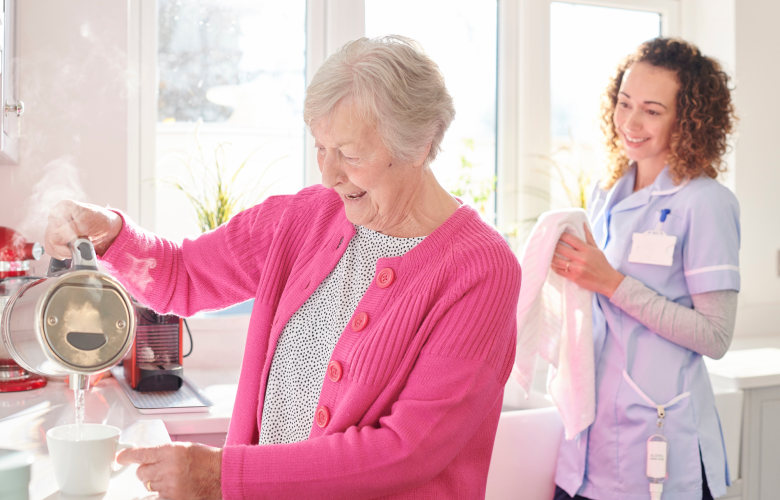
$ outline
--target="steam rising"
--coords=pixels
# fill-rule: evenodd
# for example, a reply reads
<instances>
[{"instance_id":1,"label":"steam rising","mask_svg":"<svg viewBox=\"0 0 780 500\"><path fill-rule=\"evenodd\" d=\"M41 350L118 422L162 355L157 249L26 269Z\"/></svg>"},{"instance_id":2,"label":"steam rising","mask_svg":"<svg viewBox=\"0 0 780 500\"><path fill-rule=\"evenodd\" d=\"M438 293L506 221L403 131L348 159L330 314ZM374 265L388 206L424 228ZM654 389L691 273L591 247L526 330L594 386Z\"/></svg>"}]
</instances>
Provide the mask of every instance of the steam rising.
<instances>
[{"instance_id":1,"label":"steam rising","mask_svg":"<svg viewBox=\"0 0 780 500\"><path fill-rule=\"evenodd\" d=\"M103 132L110 138L116 124L125 127L125 116L120 113L129 98L138 94L138 74L132 60L128 60L126 35L116 29L127 25L118 17L105 14L126 12L126 8L108 1L92 8L53 5L55 18L68 13L44 39L30 22L23 23L21 58L16 58L2 71L10 73L13 67L20 77L18 94L12 97L24 100L26 111L19 130L20 165L3 168L0 174L0 195L11 194L4 208L2 225L11 227L21 233L28 242L43 243L51 209L62 200L69 199L82 202L122 203L101 191L99 182L88 183L89 174L98 169L102 172L116 162L117 154L101 159ZM34 18L49 9L34 2L20 2L20 15ZM48 264L48 256L32 263L31 275L42 276ZM84 187L88 188L90 196L86 195Z\"/></svg>"},{"instance_id":2,"label":"steam rising","mask_svg":"<svg viewBox=\"0 0 780 500\"><path fill-rule=\"evenodd\" d=\"M131 263L130 268L128 272L128 276L131 276L133 286L137 288L141 293L145 292L148 285L154 280L151 276L149 270L155 268L157 264L156 260L152 258L141 258L141 259L128 255L127 257Z\"/></svg>"},{"instance_id":3,"label":"steam rising","mask_svg":"<svg viewBox=\"0 0 780 500\"><path fill-rule=\"evenodd\" d=\"M29 238L36 238L42 240L47 224L50 209L59 202L66 199L84 202L88 201L85 193L81 186L78 170L72 157L67 156L48 163L43 169L43 174L41 178L33 187L31 196L27 200L25 211L25 217L20 226L20 231Z\"/></svg>"},{"instance_id":4,"label":"steam rising","mask_svg":"<svg viewBox=\"0 0 780 500\"><path fill-rule=\"evenodd\" d=\"M21 162L26 165L18 181L27 182L39 178L24 208L24 218L17 228L29 241L38 241L42 244L50 208L66 198L82 202L89 201L83 189L75 158L81 155L81 134L89 131L93 122L105 123L104 114L114 112L116 100L125 101L138 91L137 72L128 67L128 57L125 46L116 43L117 38L111 27L85 20L78 27L79 38L62 38L63 45L56 48L32 50L21 59L12 61L25 76L22 96L28 108L27 114L35 117L35 126L23 127L20 139ZM56 140L49 131L52 123L57 125ZM90 99L84 100L85 90L92 93ZM54 157L59 157L41 168L40 166ZM47 126L38 125L44 117ZM85 110L85 101L90 103L89 109ZM94 83L98 77L101 85Z\"/></svg>"}]
</instances>

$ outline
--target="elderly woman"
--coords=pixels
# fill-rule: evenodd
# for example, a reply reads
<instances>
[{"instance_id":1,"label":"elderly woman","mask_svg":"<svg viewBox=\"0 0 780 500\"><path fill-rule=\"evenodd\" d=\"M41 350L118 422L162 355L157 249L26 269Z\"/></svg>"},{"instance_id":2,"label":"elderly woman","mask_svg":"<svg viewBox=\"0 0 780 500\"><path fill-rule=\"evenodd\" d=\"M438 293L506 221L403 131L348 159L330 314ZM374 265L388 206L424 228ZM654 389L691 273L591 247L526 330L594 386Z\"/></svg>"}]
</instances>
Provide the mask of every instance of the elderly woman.
<instances>
[{"instance_id":1,"label":"elderly woman","mask_svg":"<svg viewBox=\"0 0 780 500\"><path fill-rule=\"evenodd\" d=\"M350 41L322 65L307 91L304 116L314 138L323 184L307 188L294 195L272 197L217 229L180 246L143 231L121 213L70 202L59 207L65 215L52 216L47 237L48 251L55 256L69 255L65 245L74 231L91 237L105 265L143 302L158 310L186 316L255 298L234 410L225 448L178 444L122 451L119 462L139 462L138 476L149 489L169 498L484 498L489 462L502 402L502 392L514 359L516 304L520 286L520 266L500 235L440 186L430 168L455 111L439 69L413 41L399 37Z\"/></svg>"}]
</instances>

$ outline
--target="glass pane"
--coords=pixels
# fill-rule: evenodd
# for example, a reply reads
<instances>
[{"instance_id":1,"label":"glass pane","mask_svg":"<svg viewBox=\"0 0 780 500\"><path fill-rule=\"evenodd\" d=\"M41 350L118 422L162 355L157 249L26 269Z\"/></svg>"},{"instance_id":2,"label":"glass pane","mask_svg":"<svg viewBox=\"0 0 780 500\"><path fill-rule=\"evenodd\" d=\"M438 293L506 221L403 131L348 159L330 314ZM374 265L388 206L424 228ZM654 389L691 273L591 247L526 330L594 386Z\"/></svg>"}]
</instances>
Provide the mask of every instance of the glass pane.
<instances>
[{"instance_id":1,"label":"glass pane","mask_svg":"<svg viewBox=\"0 0 780 500\"><path fill-rule=\"evenodd\" d=\"M252 206L269 195L295 192L303 187L304 133L302 114L305 85L305 0L279 2L268 0L158 0L158 118L156 138L156 231L164 236L178 241L201 233L194 205L183 191L209 199L211 211L220 195L216 195L220 184L238 199L236 208Z\"/></svg>"},{"instance_id":2,"label":"glass pane","mask_svg":"<svg viewBox=\"0 0 780 500\"><path fill-rule=\"evenodd\" d=\"M436 176L443 186L477 209L485 220L492 224L495 220L496 133L496 83L497 1L445 0L365 0L366 36L375 37L390 34L404 35L418 41L443 72L447 87L454 100L457 115L444 139L441 152L431 166Z\"/></svg>"},{"instance_id":3,"label":"glass pane","mask_svg":"<svg viewBox=\"0 0 780 500\"><path fill-rule=\"evenodd\" d=\"M599 123L600 98L621 58L631 53L644 41L661 35L661 17L658 13L554 2L551 5L550 59L552 164L551 173L552 208L582 206L582 200L587 200L584 191L604 173L604 164Z\"/></svg>"}]
</instances>

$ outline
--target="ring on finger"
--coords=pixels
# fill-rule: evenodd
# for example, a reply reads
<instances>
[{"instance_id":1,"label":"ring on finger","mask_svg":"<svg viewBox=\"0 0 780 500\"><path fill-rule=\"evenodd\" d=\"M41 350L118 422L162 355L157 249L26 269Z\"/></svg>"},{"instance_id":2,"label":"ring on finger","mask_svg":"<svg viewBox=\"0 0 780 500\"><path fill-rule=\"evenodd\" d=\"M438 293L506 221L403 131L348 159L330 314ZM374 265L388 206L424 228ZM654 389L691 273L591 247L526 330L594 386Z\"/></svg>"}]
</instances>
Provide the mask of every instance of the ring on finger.
<instances>
[{"instance_id":1,"label":"ring on finger","mask_svg":"<svg viewBox=\"0 0 780 500\"><path fill-rule=\"evenodd\" d=\"M151 486L151 480L150 480L146 482L146 489L151 492L154 491Z\"/></svg>"},{"instance_id":2,"label":"ring on finger","mask_svg":"<svg viewBox=\"0 0 780 500\"><path fill-rule=\"evenodd\" d=\"M566 273L567 272L569 271L570 261L567 261L565 269Z\"/></svg>"}]
</instances>

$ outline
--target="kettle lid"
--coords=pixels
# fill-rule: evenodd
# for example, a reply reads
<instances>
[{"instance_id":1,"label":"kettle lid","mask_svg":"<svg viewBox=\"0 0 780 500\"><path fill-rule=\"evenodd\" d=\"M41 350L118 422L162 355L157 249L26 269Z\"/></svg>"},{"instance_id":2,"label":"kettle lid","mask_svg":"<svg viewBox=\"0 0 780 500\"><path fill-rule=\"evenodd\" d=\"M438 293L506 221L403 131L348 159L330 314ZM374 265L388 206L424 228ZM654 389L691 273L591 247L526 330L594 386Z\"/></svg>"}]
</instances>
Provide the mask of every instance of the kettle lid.
<instances>
[{"instance_id":1,"label":"kettle lid","mask_svg":"<svg viewBox=\"0 0 780 500\"><path fill-rule=\"evenodd\" d=\"M40 321L45 340L53 354L64 364L78 371L95 373L116 364L123 357L134 337L135 324L134 309L126 293L120 289L104 274L93 271L74 271L56 278L59 282L44 299Z\"/></svg>"}]
</instances>

